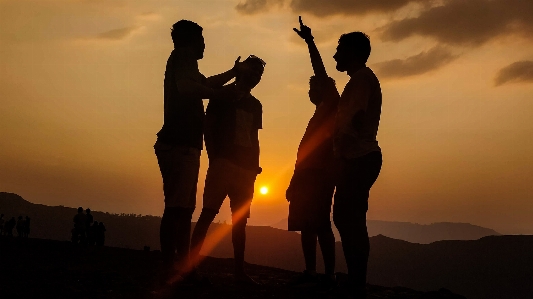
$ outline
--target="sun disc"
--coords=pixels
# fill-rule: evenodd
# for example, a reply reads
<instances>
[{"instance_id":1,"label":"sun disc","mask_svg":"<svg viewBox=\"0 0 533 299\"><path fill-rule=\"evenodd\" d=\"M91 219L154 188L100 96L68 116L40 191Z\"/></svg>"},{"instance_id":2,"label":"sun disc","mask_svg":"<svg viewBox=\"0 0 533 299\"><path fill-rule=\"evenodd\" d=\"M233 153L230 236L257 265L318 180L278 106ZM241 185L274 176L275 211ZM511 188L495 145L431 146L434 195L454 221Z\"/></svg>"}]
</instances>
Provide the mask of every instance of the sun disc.
<instances>
[{"instance_id":1,"label":"sun disc","mask_svg":"<svg viewBox=\"0 0 533 299\"><path fill-rule=\"evenodd\" d=\"M260 193L263 194L263 195L268 193L268 188L266 187L261 187L260 189Z\"/></svg>"}]
</instances>

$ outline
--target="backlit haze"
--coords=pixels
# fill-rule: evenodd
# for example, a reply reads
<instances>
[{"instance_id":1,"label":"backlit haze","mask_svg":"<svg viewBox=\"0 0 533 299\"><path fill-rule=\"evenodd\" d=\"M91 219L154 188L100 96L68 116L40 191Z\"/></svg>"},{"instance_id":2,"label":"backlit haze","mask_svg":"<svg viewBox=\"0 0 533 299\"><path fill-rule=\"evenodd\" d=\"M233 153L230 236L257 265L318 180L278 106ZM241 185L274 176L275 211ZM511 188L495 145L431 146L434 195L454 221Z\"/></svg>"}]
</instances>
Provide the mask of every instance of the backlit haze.
<instances>
[{"instance_id":1,"label":"backlit haze","mask_svg":"<svg viewBox=\"0 0 533 299\"><path fill-rule=\"evenodd\" d=\"M215 1L151 0L0 0L0 191L17 193L31 202L49 205L80 206L107 212L161 215L164 207L161 178L152 146L163 121L163 82L165 63L173 46L170 36L170 26L181 18L194 21L203 26L206 48L199 70L208 77L231 68L236 57L255 54L267 62L262 81L252 92L263 104L263 129L260 133L262 175L258 176L250 224L269 225L287 217L288 205L284 196L294 165L298 145L314 108L307 97L308 81L312 73L307 47L292 30L298 23L298 14L311 27L327 69L341 92L348 79L347 74L336 71L333 56L339 35L351 31L363 31L370 35L373 50L368 63L381 81L383 96L382 118L378 138L384 157L382 172L371 192L368 219L427 223L445 221L470 223L492 228L502 233L533 233L533 2L520 0L423 0L352 1L332 0L223 0ZM196 220L201 209L201 199L208 160L204 150L198 187ZM222 221L231 219L227 200L216 220ZM258 189L268 186L268 193L262 195Z\"/></svg>"}]
</instances>

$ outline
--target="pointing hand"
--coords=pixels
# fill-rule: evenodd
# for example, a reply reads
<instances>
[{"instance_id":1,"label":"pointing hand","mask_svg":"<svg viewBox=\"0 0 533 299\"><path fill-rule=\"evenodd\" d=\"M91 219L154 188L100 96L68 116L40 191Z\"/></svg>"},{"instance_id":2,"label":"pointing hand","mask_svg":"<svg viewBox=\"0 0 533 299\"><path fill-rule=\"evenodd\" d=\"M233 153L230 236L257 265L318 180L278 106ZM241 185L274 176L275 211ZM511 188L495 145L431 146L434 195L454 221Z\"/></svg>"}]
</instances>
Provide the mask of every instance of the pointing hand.
<instances>
[{"instance_id":1,"label":"pointing hand","mask_svg":"<svg viewBox=\"0 0 533 299\"><path fill-rule=\"evenodd\" d=\"M293 28L294 31L303 39L307 42L310 41L312 41L314 38L311 31L311 28L303 24L301 16L299 16L300 30L296 29L298 28Z\"/></svg>"}]
</instances>

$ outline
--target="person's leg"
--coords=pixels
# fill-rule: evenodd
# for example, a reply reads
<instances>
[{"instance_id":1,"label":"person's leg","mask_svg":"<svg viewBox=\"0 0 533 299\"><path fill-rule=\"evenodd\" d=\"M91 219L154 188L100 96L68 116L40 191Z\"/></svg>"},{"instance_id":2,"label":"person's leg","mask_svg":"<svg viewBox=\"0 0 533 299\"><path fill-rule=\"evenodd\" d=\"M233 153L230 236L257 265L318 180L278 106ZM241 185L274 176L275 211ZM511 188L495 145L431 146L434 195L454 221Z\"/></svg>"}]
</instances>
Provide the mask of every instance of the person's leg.
<instances>
[{"instance_id":1,"label":"person's leg","mask_svg":"<svg viewBox=\"0 0 533 299\"><path fill-rule=\"evenodd\" d=\"M375 152L350 161L345 164L340 174L335 195L334 214L334 222L340 234L344 253L350 279L350 288L353 295L365 295L367 265L369 252L369 241L366 223L366 213L368 209L368 203L369 191L379 174L381 167L381 153Z\"/></svg>"},{"instance_id":2,"label":"person's leg","mask_svg":"<svg viewBox=\"0 0 533 299\"><path fill-rule=\"evenodd\" d=\"M211 160L210 159L205 182L203 198L203 208L192 235L191 246L191 260L193 269L199 264L199 255L207 234L209 228L219 211L221 206L227 195L227 178L232 175L223 160L215 158Z\"/></svg>"},{"instance_id":3,"label":"person's leg","mask_svg":"<svg viewBox=\"0 0 533 299\"><path fill-rule=\"evenodd\" d=\"M155 150L163 180L163 188L165 199L165 208L160 227L160 241L164 272L171 276L176 269L179 275L183 275L188 265L192 214L196 203L196 187L198 176L200 151L191 148L181 147L176 147L156 143Z\"/></svg>"},{"instance_id":4,"label":"person's leg","mask_svg":"<svg viewBox=\"0 0 533 299\"><path fill-rule=\"evenodd\" d=\"M194 268L199 264L200 260L199 258L200 252L206 237L208 229L218 213L218 210L207 208L203 208L199 218L196 224L192 234L191 243L191 262Z\"/></svg>"},{"instance_id":5,"label":"person's leg","mask_svg":"<svg viewBox=\"0 0 533 299\"><path fill-rule=\"evenodd\" d=\"M301 243L305 261L305 269L307 273L312 274L316 273L316 259L317 237L317 233L312 230L301 230Z\"/></svg>"},{"instance_id":6,"label":"person's leg","mask_svg":"<svg viewBox=\"0 0 533 299\"><path fill-rule=\"evenodd\" d=\"M319 230L317 235L320 246L325 267L325 275L334 275L335 267L335 238L332 229L330 224L330 226Z\"/></svg>"},{"instance_id":7,"label":"person's leg","mask_svg":"<svg viewBox=\"0 0 533 299\"><path fill-rule=\"evenodd\" d=\"M246 233L245 233L247 222L247 217L239 217L233 214L232 219L232 240L234 252L235 268L235 272L236 276L245 275L244 266L245 245L246 241Z\"/></svg>"},{"instance_id":8,"label":"person's leg","mask_svg":"<svg viewBox=\"0 0 533 299\"><path fill-rule=\"evenodd\" d=\"M175 238L177 229L177 225L176 221L178 217L179 213L179 208L175 207L165 207L160 226L160 244L163 263L167 265L171 265L173 263L176 249Z\"/></svg>"},{"instance_id":9,"label":"person's leg","mask_svg":"<svg viewBox=\"0 0 533 299\"><path fill-rule=\"evenodd\" d=\"M184 274L190 271L189 266L189 253L190 249L191 227L192 215L195 209L191 208L178 208L178 214L176 220L176 233L175 238L176 254L175 267L180 274Z\"/></svg>"},{"instance_id":10,"label":"person's leg","mask_svg":"<svg viewBox=\"0 0 533 299\"><path fill-rule=\"evenodd\" d=\"M244 264L246 237L246 229L247 221L250 216L250 212L251 202L253 198L256 173L230 164L229 167L234 175L228 186L228 195L230 199L230 206L232 213L232 241L234 250L235 270L235 280L248 284L257 285L255 281L245 274Z\"/></svg>"}]
</instances>

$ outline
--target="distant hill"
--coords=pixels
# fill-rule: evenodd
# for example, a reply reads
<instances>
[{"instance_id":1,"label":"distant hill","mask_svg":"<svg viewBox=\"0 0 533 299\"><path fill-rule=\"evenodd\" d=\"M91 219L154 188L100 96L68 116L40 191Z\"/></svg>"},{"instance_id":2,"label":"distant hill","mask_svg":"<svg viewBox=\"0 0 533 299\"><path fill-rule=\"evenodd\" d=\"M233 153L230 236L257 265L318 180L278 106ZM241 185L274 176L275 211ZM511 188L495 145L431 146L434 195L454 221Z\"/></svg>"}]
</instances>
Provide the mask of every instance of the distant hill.
<instances>
[{"instance_id":1,"label":"distant hill","mask_svg":"<svg viewBox=\"0 0 533 299\"><path fill-rule=\"evenodd\" d=\"M371 248L368 275L368 283L390 287L400 286L423 291L435 290L443 287L471 299L522 298L530 298L533 293L533 236L488 236L477 240L439 241L428 244L416 244L379 235L371 238ZM294 271L302 271L304 266L299 234L266 226L249 226L247 230L247 241L246 262ZM73 217L76 212L76 208L54 207L32 204L14 194L0 193L0 212L8 216L29 215L32 219L31 237L61 240L68 240ZM158 248L158 233L160 217L150 216L118 215L93 211L95 221L104 221L107 228L106 245L139 249L148 244L153 250ZM229 225L213 224L209 232L209 236L218 236L213 242L206 242L203 254L221 258L228 258L233 256ZM346 272L346 267L343 257L341 244L337 242L337 271ZM319 269L324 269L320 255L317 261Z\"/></svg>"},{"instance_id":2,"label":"distant hill","mask_svg":"<svg viewBox=\"0 0 533 299\"><path fill-rule=\"evenodd\" d=\"M367 220L367 227L370 236L382 235L396 239L408 241L413 243L428 244L436 241L447 240L476 240L486 236L501 235L501 234L491 229L466 223L456 223L446 222L434 223L427 225L404 222L400 222L373 220ZM271 225L272 227L287 230L287 220L286 218L276 223ZM337 229L333 227L336 240L340 242L340 237Z\"/></svg>"}]
</instances>

